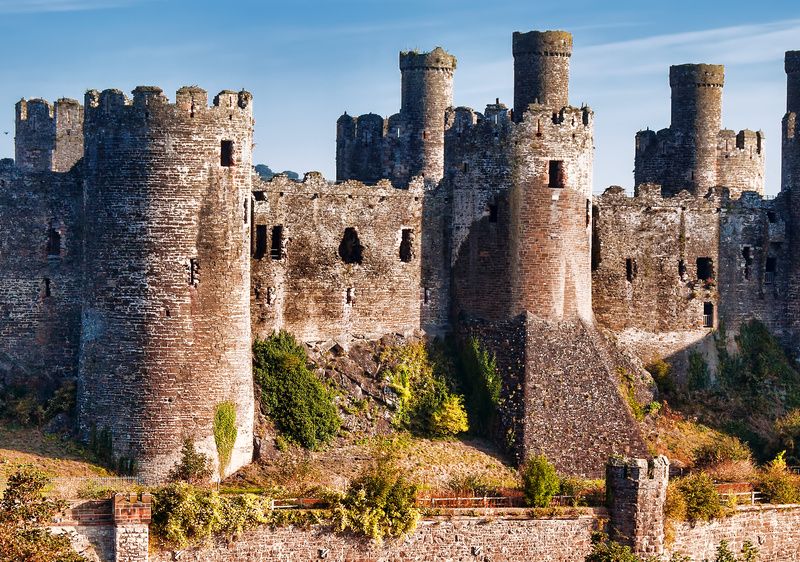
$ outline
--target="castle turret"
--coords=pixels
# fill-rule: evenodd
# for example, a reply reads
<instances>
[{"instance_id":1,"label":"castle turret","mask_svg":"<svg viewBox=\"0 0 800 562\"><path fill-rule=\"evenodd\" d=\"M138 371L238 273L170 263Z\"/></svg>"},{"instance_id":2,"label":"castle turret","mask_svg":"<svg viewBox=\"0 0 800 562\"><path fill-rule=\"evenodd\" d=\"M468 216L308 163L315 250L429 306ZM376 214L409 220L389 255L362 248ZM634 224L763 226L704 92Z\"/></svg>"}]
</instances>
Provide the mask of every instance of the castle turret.
<instances>
[{"instance_id":1,"label":"castle turret","mask_svg":"<svg viewBox=\"0 0 800 562\"><path fill-rule=\"evenodd\" d=\"M453 79L457 59L438 46L430 53L400 52L399 63L401 74L401 108L400 112L405 130L396 135L404 140L403 153L408 165L396 173L396 182L403 184L415 175L424 175L426 182L437 182L443 177L444 163L444 145L445 111L453 104Z\"/></svg>"},{"instance_id":2,"label":"castle turret","mask_svg":"<svg viewBox=\"0 0 800 562\"><path fill-rule=\"evenodd\" d=\"M83 109L77 101L69 99L60 99L53 104L41 99L23 100L16 104L15 156L17 166L23 170L35 172L49 171L68 172L83 155Z\"/></svg>"},{"instance_id":3,"label":"castle turret","mask_svg":"<svg viewBox=\"0 0 800 562\"><path fill-rule=\"evenodd\" d=\"M183 439L190 439L216 462L220 474L227 475L252 459L253 385L251 368L249 231L252 164L252 99L250 93L223 91L209 108L206 92L196 87L179 89L175 104L170 104L158 88L138 87L131 102L119 90L88 91L85 106L85 198L86 224L81 349L78 396L79 422L83 435L99 435L123 468L133 469L150 482L163 479L178 460ZM234 417L235 436L226 432ZM233 438L232 451L223 443Z\"/></svg>"},{"instance_id":4,"label":"castle turret","mask_svg":"<svg viewBox=\"0 0 800 562\"><path fill-rule=\"evenodd\" d=\"M797 118L800 113L800 51L788 51L785 55L785 69L787 76L787 111L783 119L782 152L782 190L788 190L797 183L793 178L793 173L798 163L797 146Z\"/></svg>"},{"instance_id":5,"label":"castle turret","mask_svg":"<svg viewBox=\"0 0 800 562\"><path fill-rule=\"evenodd\" d=\"M800 137L798 129L798 115L800 115L800 51L788 51L785 56L785 68L787 75L787 112L783 119L782 144L782 191L788 194L790 212L789 231L791 259L787 304L787 315L790 325L790 330L795 348L796 357L800 348Z\"/></svg>"},{"instance_id":6,"label":"castle turret","mask_svg":"<svg viewBox=\"0 0 800 562\"><path fill-rule=\"evenodd\" d=\"M537 103L556 110L568 105L569 73L570 58L572 53L572 35L563 31L533 31L525 33L515 32L512 39L512 45L514 60L514 120L518 122L523 119L523 114L531 103Z\"/></svg>"}]
</instances>

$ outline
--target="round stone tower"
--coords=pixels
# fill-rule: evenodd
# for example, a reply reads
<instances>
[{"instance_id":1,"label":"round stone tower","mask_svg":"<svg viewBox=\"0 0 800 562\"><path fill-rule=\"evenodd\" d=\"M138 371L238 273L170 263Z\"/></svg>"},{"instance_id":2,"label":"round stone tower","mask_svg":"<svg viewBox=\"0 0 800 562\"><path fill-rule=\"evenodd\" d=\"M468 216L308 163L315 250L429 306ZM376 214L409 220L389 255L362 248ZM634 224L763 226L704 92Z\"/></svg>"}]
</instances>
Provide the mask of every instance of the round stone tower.
<instances>
[{"instance_id":1,"label":"round stone tower","mask_svg":"<svg viewBox=\"0 0 800 562\"><path fill-rule=\"evenodd\" d=\"M800 51L790 51L785 53L785 68L787 75L787 111L782 122L782 191L788 195L790 214L790 225L789 232L791 259L787 300L787 311L795 354L800 347L800 133L798 119L800 115Z\"/></svg>"},{"instance_id":2,"label":"round stone tower","mask_svg":"<svg viewBox=\"0 0 800 562\"><path fill-rule=\"evenodd\" d=\"M685 64L670 67L671 105L671 128L675 133L682 135L681 144L683 148L682 154L677 155L677 163L681 168L687 182L703 192L717 183L717 155L718 137L721 129L722 101L722 94L724 83L724 66L705 64Z\"/></svg>"},{"instance_id":3,"label":"round stone tower","mask_svg":"<svg viewBox=\"0 0 800 562\"><path fill-rule=\"evenodd\" d=\"M89 91L85 99L85 261L78 402L80 428L85 437L92 436L119 464L154 482L163 479L179 458L183 439L190 439L215 461L219 473L226 475L252 460L253 389L251 357L249 232L253 133L252 100L250 93L223 91L209 108L206 92L196 87L179 89L175 104L170 104L159 88L141 87L134 90L132 103L119 90ZM236 439L228 461L216 443L224 436L214 418L229 417L231 408L235 411Z\"/></svg>"},{"instance_id":4,"label":"round stone tower","mask_svg":"<svg viewBox=\"0 0 800 562\"><path fill-rule=\"evenodd\" d=\"M785 53L785 70L787 74L787 112L792 112L796 113L800 112L800 51L789 51Z\"/></svg>"},{"instance_id":5,"label":"round stone tower","mask_svg":"<svg viewBox=\"0 0 800 562\"><path fill-rule=\"evenodd\" d=\"M573 43L571 34L563 31L531 31L526 33L514 32L512 39L512 48L514 59L514 121L521 122L524 114L530 104L537 103L557 110L568 105L569 67Z\"/></svg>"},{"instance_id":6,"label":"round stone tower","mask_svg":"<svg viewBox=\"0 0 800 562\"><path fill-rule=\"evenodd\" d=\"M445 111L453 104L453 78L456 67L456 58L439 47L428 53L400 52L399 63L401 74L401 113L404 130L399 135L407 139L404 148L404 156L408 163L399 173L396 181L404 184L414 176L423 174L427 182L437 182L442 179L444 171L444 145Z\"/></svg>"},{"instance_id":7,"label":"round stone tower","mask_svg":"<svg viewBox=\"0 0 800 562\"><path fill-rule=\"evenodd\" d=\"M793 171L800 162L800 157L797 153L797 118L800 113L800 51L787 51L785 55L785 69L787 76L787 112L783 120L782 151L782 190L787 190L797 182L792 180Z\"/></svg>"}]
</instances>

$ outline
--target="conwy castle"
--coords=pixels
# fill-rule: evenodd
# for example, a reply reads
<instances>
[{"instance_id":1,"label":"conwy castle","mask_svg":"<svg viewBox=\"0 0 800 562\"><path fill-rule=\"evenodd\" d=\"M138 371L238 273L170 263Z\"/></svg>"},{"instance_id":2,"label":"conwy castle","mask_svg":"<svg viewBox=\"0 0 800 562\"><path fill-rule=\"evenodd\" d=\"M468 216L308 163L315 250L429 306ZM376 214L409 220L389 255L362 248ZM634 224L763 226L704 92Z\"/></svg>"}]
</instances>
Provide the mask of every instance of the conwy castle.
<instances>
[{"instance_id":1,"label":"conwy castle","mask_svg":"<svg viewBox=\"0 0 800 562\"><path fill-rule=\"evenodd\" d=\"M619 388L619 369L641 373L640 359L667 356L678 362L723 326L730 334L749 318L758 318L800 355L800 50L786 53L787 112L783 122L781 193L774 199L764 198L764 135L760 132L722 130L723 66L689 63L669 68L672 102L671 124L660 131L641 131L635 135L635 195L613 186L593 197L594 113L589 107L571 107L568 94L572 36L559 30L513 34L514 107L495 100L481 112L452 105L456 58L443 50L400 53L402 103L396 115L341 115L336 124L336 182L310 171L300 182L281 175L265 182L253 170L253 99L248 92L223 91L212 99L199 87L182 87L171 103L158 87L137 87L131 100L118 90L88 91L84 100L23 100L16 105L16 159L0 161L0 379L56 384L66 378L77 380L79 429L84 440L97 431L109 435L115 453L148 481L162 480L179 458L183 438L192 438L199 450L216 459L212 423L218 404L234 403L238 433L228 473L252 461L254 401L251 342L283 328L305 342L346 342L392 334L473 334L495 353L503 378L504 405L499 430L519 459L534 451L545 453L563 473L598 475L611 454L647 456L646 444Z\"/></svg>"}]
</instances>

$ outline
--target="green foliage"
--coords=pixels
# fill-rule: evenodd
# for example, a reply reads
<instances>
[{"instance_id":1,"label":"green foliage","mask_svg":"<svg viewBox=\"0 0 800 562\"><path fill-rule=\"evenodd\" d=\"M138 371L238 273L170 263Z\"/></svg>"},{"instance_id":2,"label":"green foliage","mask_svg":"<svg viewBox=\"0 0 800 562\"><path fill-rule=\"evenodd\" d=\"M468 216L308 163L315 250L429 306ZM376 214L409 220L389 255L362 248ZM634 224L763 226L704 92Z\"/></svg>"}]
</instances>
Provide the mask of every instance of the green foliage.
<instances>
[{"instance_id":1,"label":"green foliage","mask_svg":"<svg viewBox=\"0 0 800 562\"><path fill-rule=\"evenodd\" d=\"M585 557L585 562L642 562L640 558L636 556L628 546L624 546L614 541L610 541L607 535L603 533L594 533L592 537L592 551Z\"/></svg>"},{"instance_id":2,"label":"green foliage","mask_svg":"<svg viewBox=\"0 0 800 562\"><path fill-rule=\"evenodd\" d=\"M440 343L426 345L423 341L386 349L381 356L381 360L387 365L385 373L390 387L397 396L396 410L393 419L394 426L407 429L422 435L437 437L449 437L468 430L467 416L463 403L463 398L452 393L450 388L454 386L452 374L452 366Z\"/></svg>"},{"instance_id":3,"label":"green foliage","mask_svg":"<svg viewBox=\"0 0 800 562\"><path fill-rule=\"evenodd\" d=\"M560 483L555 468L544 455L536 455L529 458L522 469L523 492L527 503L533 507L548 507L554 495L558 494Z\"/></svg>"},{"instance_id":4,"label":"green foliage","mask_svg":"<svg viewBox=\"0 0 800 562\"><path fill-rule=\"evenodd\" d=\"M657 359L645 366L646 369L651 375L660 393L667 394L674 392L675 388L675 384L672 375L672 366L662 359Z\"/></svg>"},{"instance_id":5,"label":"green foliage","mask_svg":"<svg viewBox=\"0 0 800 562\"><path fill-rule=\"evenodd\" d=\"M689 521L706 521L724 516L724 509L721 498L711 477L703 472L698 472L677 480L674 491L681 495L685 504L685 518Z\"/></svg>"},{"instance_id":6,"label":"green foliage","mask_svg":"<svg viewBox=\"0 0 800 562\"><path fill-rule=\"evenodd\" d=\"M41 471L28 467L19 470L9 478L6 489L0 501L0 560L24 562L86 562L86 559L73 550L68 535L52 535L46 526L56 515L67 507L65 502L47 498L43 492L50 481Z\"/></svg>"},{"instance_id":7,"label":"green foliage","mask_svg":"<svg viewBox=\"0 0 800 562\"><path fill-rule=\"evenodd\" d=\"M223 476L230 462L232 453L238 432L236 424L236 408L233 402L227 401L219 404L217 406L213 423L213 430L219 461L219 475Z\"/></svg>"},{"instance_id":8,"label":"green foliage","mask_svg":"<svg viewBox=\"0 0 800 562\"><path fill-rule=\"evenodd\" d=\"M694 452L695 462L695 467L702 469L712 467L724 462L752 461L752 453L749 447L736 437L722 434L717 434L713 440L702 445Z\"/></svg>"},{"instance_id":9,"label":"green foliage","mask_svg":"<svg viewBox=\"0 0 800 562\"><path fill-rule=\"evenodd\" d=\"M785 459L785 452L781 452L769 463L764 468L757 477L756 481L756 485L764 498L767 502L775 504L788 504L800 502L800 477L794 474L789 471Z\"/></svg>"},{"instance_id":10,"label":"green foliage","mask_svg":"<svg viewBox=\"0 0 800 562\"><path fill-rule=\"evenodd\" d=\"M103 485L91 480L89 480L77 490L77 498L86 499L98 500L111 498L116 490L109 486Z\"/></svg>"},{"instance_id":11,"label":"green foliage","mask_svg":"<svg viewBox=\"0 0 800 562\"><path fill-rule=\"evenodd\" d=\"M212 472L211 463L209 457L202 453L196 451L194 443L192 439L186 438L183 442L181 453L181 459L169 473L168 479L172 481L181 481L195 484L210 480Z\"/></svg>"},{"instance_id":12,"label":"green foliage","mask_svg":"<svg viewBox=\"0 0 800 562\"><path fill-rule=\"evenodd\" d=\"M500 400L501 386L502 382L499 374L494 356L485 349L476 338L472 337L458 345L458 365L465 397L466 408L469 419L469 425L473 432L483 435L489 434L495 421Z\"/></svg>"},{"instance_id":13,"label":"green foliage","mask_svg":"<svg viewBox=\"0 0 800 562\"><path fill-rule=\"evenodd\" d=\"M782 446L786 450L789 457L793 463L800 463L800 408L792 410L785 415L776 420L774 427L775 432Z\"/></svg>"},{"instance_id":14,"label":"green foliage","mask_svg":"<svg viewBox=\"0 0 800 562\"><path fill-rule=\"evenodd\" d=\"M722 540L718 546L716 552L716 556L713 562L755 562L758 558L758 549L754 547L750 541L745 541L741 550L741 558L737 557L730 549L727 541Z\"/></svg>"},{"instance_id":15,"label":"green foliage","mask_svg":"<svg viewBox=\"0 0 800 562\"><path fill-rule=\"evenodd\" d=\"M317 449L335 437L338 432L341 422L330 391L321 382L308 368L305 351L288 332L282 331L264 340L257 340L253 347L255 382L261 390L261 406L265 414L272 419L285 438L309 449Z\"/></svg>"},{"instance_id":16,"label":"green foliage","mask_svg":"<svg viewBox=\"0 0 800 562\"><path fill-rule=\"evenodd\" d=\"M344 495L332 497L334 525L339 532L346 531L364 535L380 543L384 537L399 537L409 534L415 530L420 514L415 505L418 488L415 484L409 482L390 467L380 466L351 482Z\"/></svg>"},{"instance_id":17,"label":"green foliage","mask_svg":"<svg viewBox=\"0 0 800 562\"><path fill-rule=\"evenodd\" d=\"M637 421L642 421L646 414L644 406L637 401L636 394L634 375L622 368L618 368L617 373L621 382L621 391L626 400L632 414Z\"/></svg>"},{"instance_id":18,"label":"green foliage","mask_svg":"<svg viewBox=\"0 0 800 562\"><path fill-rule=\"evenodd\" d=\"M708 367L702 354L696 351L691 351L688 358L689 362L688 377L688 386L690 390L702 390L708 388L710 384L710 375Z\"/></svg>"},{"instance_id":19,"label":"green foliage","mask_svg":"<svg viewBox=\"0 0 800 562\"><path fill-rule=\"evenodd\" d=\"M0 418L10 423L21 426L42 426L59 414L64 413L72 416L75 408L77 387L74 380L64 380L62 384L49 393L45 392L40 395L37 385L6 385L0 391Z\"/></svg>"}]
</instances>

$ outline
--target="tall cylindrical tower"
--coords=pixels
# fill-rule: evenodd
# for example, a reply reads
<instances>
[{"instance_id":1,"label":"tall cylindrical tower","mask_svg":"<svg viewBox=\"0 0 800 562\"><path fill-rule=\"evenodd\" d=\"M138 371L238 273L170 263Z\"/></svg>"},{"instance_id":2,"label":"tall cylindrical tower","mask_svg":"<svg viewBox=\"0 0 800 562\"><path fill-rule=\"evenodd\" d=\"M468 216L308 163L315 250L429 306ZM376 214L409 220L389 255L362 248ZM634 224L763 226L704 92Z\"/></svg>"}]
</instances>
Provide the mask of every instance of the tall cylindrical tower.
<instances>
[{"instance_id":1,"label":"tall cylindrical tower","mask_svg":"<svg viewBox=\"0 0 800 562\"><path fill-rule=\"evenodd\" d=\"M520 122L529 104L538 103L557 110L569 105L568 97L569 81L569 67L573 41L571 34L563 31L532 31L526 33L514 32L512 40L512 47L514 59L514 120Z\"/></svg>"},{"instance_id":2,"label":"tall cylindrical tower","mask_svg":"<svg viewBox=\"0 0 800 562\"><path fill-rule=\"evenodd\" d=\"M800 113L800 51L789 51L785 53L785 70L787 74L787 112Z\"/></svg>"},{"instance_id":3,"label":"tall cylindrical tower","mask_svg":"<svg viewBox=\"0 0 800 562\"><path fill-rule=\"evenodd\" d=\"M253 117L250 93L222 91L209 108L206 92L198 88L182 88L171 105L158 88L138 87L130 103L119 90L88 91L85 106L85 260L78 402L80 427L84 436L97 435L122 465L135 465L137 472L151 482L163 479L179 458L183 439L190 439L216 462L220 473L227 474L252 460L253 388L251 361L249 223L251 190ZM225 449L217 444L231 437L215 421L229 420L235 411L236 440L227 463Z\"/></svg>"},{"instance_id":4,"label":"tall cylindrical tower","mask_svg":"<svg viewBox=\"0 0 800 562\"><path fill-rule=\"evenodd\" d=\"M722 122L722 91L724 84L724 66L704 64L685 64L670 67L671 105L671 130L683 136L684 154L677 155L678 163L686 177L686 181L697 188L704 189L716 186L717 180L717 152L718 138Z\"/></svg>"},{"instance_id":5,"label":"tall cylindrical tower","mask_svg":"<svg viewBox=\"0 0 800 562\"><path fill-rule=\"evenodd\" d=\"M792 185L797 183L793 178L796 168L800 163L800 155L797 150L798 116L800 112L800 51L787 51L785 55L785 69L787 76L787 112L783 120L782 129L782 175L781 182L782 190L789 190Z\"/></svg>"},{"instance_id":6,"label":"tall cylindrical tower","mask_svg":"<svg viewBox=\"0 0 800 562\"><path fill-rule=\"evenodd\" d=\"M406 183L413 176L424 175L426 182L437 182L442 179L444 170L444 144L445 110L453 104L453 79L457 59L439 47L428 53L400 52L399 63L401 74L401 114L405 130L399 133L405 140L403 158L408 162L408 166L402 166L400 176L394 179L400 183Z\"/></svg>"}]
</instances>

